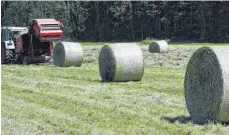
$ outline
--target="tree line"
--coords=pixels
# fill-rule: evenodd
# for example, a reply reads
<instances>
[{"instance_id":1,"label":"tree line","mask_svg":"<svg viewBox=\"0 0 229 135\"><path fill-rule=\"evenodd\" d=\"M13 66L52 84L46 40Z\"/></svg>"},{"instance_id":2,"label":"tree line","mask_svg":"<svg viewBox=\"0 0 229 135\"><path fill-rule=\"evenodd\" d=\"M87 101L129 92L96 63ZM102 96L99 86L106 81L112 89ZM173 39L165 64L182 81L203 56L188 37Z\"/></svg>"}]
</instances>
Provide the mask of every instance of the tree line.
<instances>
[{"instance_id":1,"label":"tree line","mask_svg":"<svg viewBox=\"0 0 229 135\"><path fill-rule=\"evenodd\" d=\"M209 2L205 1L188 1L190 2L182 1L1 1L1 24L5 26L27 26L31 23L32 19L39 18L54 18L60 21L64 24L64 29L63 27L65 37L82 41L140 41L146 38L163 39L170 39L174 41L187 41L220 42L229 42L229 2L223 1L213 1Z\"/></svg>"}]
</instances>

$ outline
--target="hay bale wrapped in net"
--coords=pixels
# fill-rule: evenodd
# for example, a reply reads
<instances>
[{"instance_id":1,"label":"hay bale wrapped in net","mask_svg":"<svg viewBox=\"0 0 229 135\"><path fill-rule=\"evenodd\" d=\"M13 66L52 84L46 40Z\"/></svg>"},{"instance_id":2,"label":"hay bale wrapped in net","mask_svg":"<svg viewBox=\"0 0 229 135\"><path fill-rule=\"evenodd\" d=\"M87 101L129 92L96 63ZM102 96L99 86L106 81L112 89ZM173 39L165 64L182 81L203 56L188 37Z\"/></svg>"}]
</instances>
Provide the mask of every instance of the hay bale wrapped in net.
<instances>
[{"instance_id":1,"label":"hay bale wrapped in net","mask_svg":"<svg viewBox=\"0 0 229 135\"><path fill-rule=\"evenodd\" d=\"M56 66L65 67L73 66L80 67L82 65L83 59L83 49L79 43L71 42L58 42L55 46L53 54L53 59L54 63Z\"/></svg>"},{"instance_id":2,"label":"hay bale wrapped in net","mask_svg":"<svg viewBox=\"0 0 229 135\"><path fill-rule=\"evenodd\" d=\"M102 47L102 48L99 55L99 66L100 74L102 81L108 82L113 81L139 81L142 79L144 71L144 67L143 56L140 46L135 43L118 43L116 44L106 45Z\"/></svg>"},{"instance_id":3,"label":"hay bale wrapped in net","mask_svg":"<svg viewBox=\"0 0 229 135\"><path fill-rule=\"evenodd\" d=\"M154 41L150 43L149 48L148 48L150 53L164 53L168 52L169 46L168 48L168 43L164 40L160 40L158 41Z\"/></svg>"},{"instance_id":4,"label":"hay bale wrapped in net","mask_svg":"<svg viewBox=\"0 0 229 135\"><path fill-rule=\"evenodd\" d=\"M199 123L207 123L208 121L229 122L229 47L203 47L195 51L195 52L189 61L186 71L185 78L184 86L185 90L185 98L187 107L190 114L194 122Z\"/></svg>"}]
</instances>

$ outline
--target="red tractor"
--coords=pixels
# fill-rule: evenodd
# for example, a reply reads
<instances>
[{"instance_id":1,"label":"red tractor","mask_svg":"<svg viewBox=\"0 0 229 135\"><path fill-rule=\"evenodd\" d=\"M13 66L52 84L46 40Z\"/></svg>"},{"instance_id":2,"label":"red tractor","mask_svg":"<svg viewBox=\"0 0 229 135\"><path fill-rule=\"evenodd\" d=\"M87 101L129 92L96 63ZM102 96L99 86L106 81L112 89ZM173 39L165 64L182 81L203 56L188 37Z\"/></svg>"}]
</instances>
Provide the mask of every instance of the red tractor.
<instances>
[{"instance_id":1,"label":"red tractor","mask_svg":"<svg viewBox=\"0 0 229 135\"><path fill-rule=\"evenodd\" d=\"M34 19L32 22L31 26L27 27L5 27L1 28L1 63L19 63L23 64L42 63L47 62L52 59L53 43L53 41L58 41L61 37L63 32L60 27L62 26L62 24L54 19Z\"/></svg>"}]
</instances>

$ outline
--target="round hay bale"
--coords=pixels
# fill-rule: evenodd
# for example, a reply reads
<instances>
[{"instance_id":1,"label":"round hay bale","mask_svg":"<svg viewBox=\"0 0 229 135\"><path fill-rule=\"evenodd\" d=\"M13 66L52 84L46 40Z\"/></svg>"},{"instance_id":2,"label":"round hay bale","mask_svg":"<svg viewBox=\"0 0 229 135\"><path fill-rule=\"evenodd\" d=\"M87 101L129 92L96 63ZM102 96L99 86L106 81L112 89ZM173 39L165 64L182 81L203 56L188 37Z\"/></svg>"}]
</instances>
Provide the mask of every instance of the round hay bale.
<instances>
[{"instance_id":1,"label":"round hay bale","mask_svg":"<svg viewBox=\"0 0 229 135\"><path fill-rule=\"evenodd\" d=\"M149 46L149 52L152 53L164 53L168 52L169 47L168 46L167 42L165 40L161 40L159 41L155 41L151 42L151 44Z\"/></svg>"},{"instance_id":2,"label":"round hay bale","mask_svg":"<svg viewBox=\"0 0 229 135\"><path fill-rule=\"evenodd\" d=\"M184 84L185 92L185 98L187 107L192 119L195 123L207 123L208 121L229 122L229 60L229 47L202 47L194 52L193 56L190 59L186 71Z\"/></svg>"},{"instance_id":3,"label":"round hay bale","mask_svg":"<svg viewBox=\"0 0 229 135\"><path fill-rule=\"evenodd\" d=\"M107 45L103 46L100 52L99 57L99 66L100 74L102 81L108 82L113 81L139 81L142 79L144 71L144 67L143 56L140 46L135 43L116 43L118 44Z\"/></svg>"},{"instance_id":4,"label":"round hay bale","mask_svg":"<svg viewBox=\"0 0 229 135\"><path fill-rule=\"evenodd\" d=\"M82 65L83 59L83 49L79 43L69 42L58 42L55 46L53 54L53 59L54 63L56 66L65 67L73 66L80 67Z\"/></svg>"}]
</instances>

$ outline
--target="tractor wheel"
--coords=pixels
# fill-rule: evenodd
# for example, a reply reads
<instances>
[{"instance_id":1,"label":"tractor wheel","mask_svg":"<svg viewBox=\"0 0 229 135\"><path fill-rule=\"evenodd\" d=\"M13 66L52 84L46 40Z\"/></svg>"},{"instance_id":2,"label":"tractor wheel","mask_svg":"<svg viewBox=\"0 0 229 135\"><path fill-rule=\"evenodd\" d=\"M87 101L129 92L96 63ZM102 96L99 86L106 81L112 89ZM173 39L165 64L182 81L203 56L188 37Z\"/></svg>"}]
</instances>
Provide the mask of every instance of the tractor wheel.
<instances>
[{"instance_id":1,"label":"tractor wheel","mask_svg":"<svg viewBox=\"0 0 229 135\"><path fill-rule=\"evenodd\" d=\"M4 62L5 56L5 49L3 45L1 45L1 64L5 63Z\"/></svg>"},{"instance_id":2,"label":"tractor wheel","mask_svg":"<svg viewBox=\"0 0 229 135\"><path fill-rule=\"evenodd\" d=\"M13 51L11 50L5 49L5 48L2 44L1 49L1 63L4 64L2 63L8 64L12 63L14 56Z\"/></svg>"},{"instance_id":3,"label":"tractor wheel","mask_svg":"<svg viewBox=\"0 0 229 135\"><path fill-rule=\"evenodd\" d=\"M4 63L5 63L9 64L13 62L14 55L12 50L10 50L6 49L5 52L5 58Z\"/></svg>"},{"instance_id":4,"label":"tractor wheel","mask_svg":"<svg viewBox=\"0 0 229 135\"><path fill-rule=\"evenodd\" d=\"M28 56L24 56L26 57L23 57L22 62L23 65L27 65L31 63L31 61L29 57Z\"/></svg>"}]
</instances>

